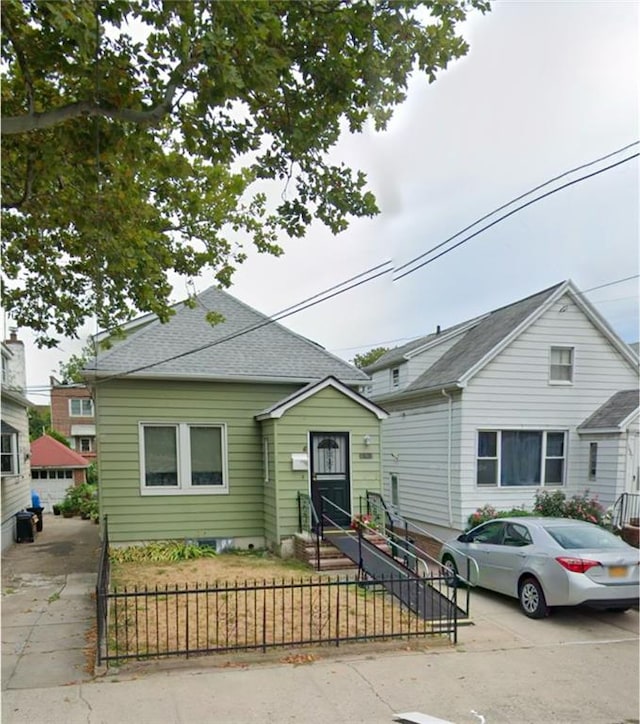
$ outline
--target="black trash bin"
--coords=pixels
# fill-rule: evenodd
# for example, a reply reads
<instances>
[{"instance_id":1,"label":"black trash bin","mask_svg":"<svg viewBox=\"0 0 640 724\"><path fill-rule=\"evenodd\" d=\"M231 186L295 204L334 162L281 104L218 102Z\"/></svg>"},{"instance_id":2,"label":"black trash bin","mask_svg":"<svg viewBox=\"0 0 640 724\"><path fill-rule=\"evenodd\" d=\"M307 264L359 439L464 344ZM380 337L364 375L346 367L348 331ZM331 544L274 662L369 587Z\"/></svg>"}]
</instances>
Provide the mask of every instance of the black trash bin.
<instances>
[{"instance_id":1,"label":"black trash bin","mask_svg":"<svg viewBox=\"0 0 640 724\"><path fill-rule=\"evenodd\" d=\"M44 507L30 507L26 509L29 512L34 514L37 518L36 524L36 528L37 532L42 532L43 528L43 519Z\"/></svg>"},{"instance_id":2,"label":"black trash bin","mask_svg":"<svg viewBox=\"0 0 640 724\"><path fill-rule=\"evenodd\" d=\"M35 518L37 517L31 512L25 511L21 511L16 514L16 540L18 543L27 542L35 542L37 524Z\"/></svg>"}]
</instances>

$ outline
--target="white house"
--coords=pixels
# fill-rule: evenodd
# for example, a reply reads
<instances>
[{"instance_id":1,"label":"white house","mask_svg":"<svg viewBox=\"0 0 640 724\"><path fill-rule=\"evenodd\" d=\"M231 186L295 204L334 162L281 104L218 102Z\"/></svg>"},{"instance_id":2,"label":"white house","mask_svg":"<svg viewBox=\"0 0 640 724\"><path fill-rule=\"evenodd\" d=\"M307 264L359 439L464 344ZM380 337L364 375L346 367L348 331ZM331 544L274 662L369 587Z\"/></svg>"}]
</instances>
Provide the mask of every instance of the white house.
<instances>
[{"instance_id":1,"label":"white house","mask_svg":"<svg viewBox=\"0 0 640 724\"><path fill-rule=\"evenodd\" d=\"M10 339L1 344L2 373L1 382L1 394L2 398L1 419L1 546L3 552L15 541L15 516L17 512L31 505L30 485L31 477L29 462L29 452L30 448L27 409L30 403L25 396L26 381L24 347L22 342L18 340L15 332L11 332Z\"/></svg>"},{"instance_id":2,"label":"white house","mask_svg":"<svg viewBox=\"0 0 640 724\"><path fill-rule=\"evenodd\" d=\"M537 490L563 490L568 497L588 490L610 506L623 491L638 491L638 358L569 280L541 292L448 329L440 330L390 351L364 370L372 376L369 396L391 414L383 423L383 465L385 496L406 517L442 536L465 527L468 516L486 503L503 510L524 505L531 510Z\"/></svg>"}]
</instances>

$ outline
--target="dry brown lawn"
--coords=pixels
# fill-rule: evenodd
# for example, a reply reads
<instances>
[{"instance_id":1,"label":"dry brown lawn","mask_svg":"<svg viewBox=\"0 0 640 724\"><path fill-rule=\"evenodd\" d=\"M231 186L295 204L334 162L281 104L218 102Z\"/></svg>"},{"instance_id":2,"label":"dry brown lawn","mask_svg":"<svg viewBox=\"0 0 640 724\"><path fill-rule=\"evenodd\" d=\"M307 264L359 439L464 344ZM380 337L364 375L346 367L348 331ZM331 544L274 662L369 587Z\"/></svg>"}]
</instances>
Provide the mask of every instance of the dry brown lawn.
<instances>
[{"instance_id":1,"label":"dry brown lawn","mask_svg":"<svg viewBox=\"0 0 640 724\"><path fill-rule=\"evenodd\" d=\"M322 576L299 562L282 560L269 554L224 553L213 558L167 563L113 563L112 589L127 595L110 600L110 650L122 656L156 656L188 651L192 652L267 649L273 646L334 643L339 639L346 641L383 639L392 636L431 633L430 625L416 617L380 588L362 587L351 577ZM151 597L141 592L154 592Z\"/></svg>"}]
</instances>

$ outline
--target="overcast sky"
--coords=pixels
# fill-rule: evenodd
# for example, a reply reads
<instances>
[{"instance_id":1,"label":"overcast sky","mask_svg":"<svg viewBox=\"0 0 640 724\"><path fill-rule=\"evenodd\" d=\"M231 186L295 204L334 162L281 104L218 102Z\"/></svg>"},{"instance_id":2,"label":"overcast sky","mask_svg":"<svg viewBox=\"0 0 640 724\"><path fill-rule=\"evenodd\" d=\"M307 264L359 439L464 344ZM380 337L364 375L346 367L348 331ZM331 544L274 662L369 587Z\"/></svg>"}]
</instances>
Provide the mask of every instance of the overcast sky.
<instances>
[{"instance_id":1,"label":"overcast sky","mask_svg":"<svg viewBox=\"0 0 640 724\"><path fill-rule=\"evenodd\" d=\"M354 221L348 230L335 238L320 224L313 226L305 240L284 241L285 255L278 259L252 254L236 274L231 293L264 313L273 314L389 258L396 267L434 246L501 204L554 176L636 141L639 136L639 2L495 2L490 13L472 16L462 29L471 50L430 85L419 77L411 85L406 103L398 109L387 131L344 138L332 156L366 172L382 212L376 219ZM377 345L391 346L494 309L569 278L584 290L639 273L639 165L636 159L558 193L518 213L431 264L396 282L390 274L285 320L284 324L346 359ZM638 279L590 292L588 298L626 342L638 340ZM46 405L49 396L35 393L68 356L82 347L82 341L64 340L58 350L37 351L27 330L19 330L26 345L29 398ZM175 289L176 300L186 297L184 285ZM201 292L208 284L202 279L196 286ZM613 162L638 151L636 146ZM603 163L570 178L604 167Z\"/></svg>"}]
</instances>

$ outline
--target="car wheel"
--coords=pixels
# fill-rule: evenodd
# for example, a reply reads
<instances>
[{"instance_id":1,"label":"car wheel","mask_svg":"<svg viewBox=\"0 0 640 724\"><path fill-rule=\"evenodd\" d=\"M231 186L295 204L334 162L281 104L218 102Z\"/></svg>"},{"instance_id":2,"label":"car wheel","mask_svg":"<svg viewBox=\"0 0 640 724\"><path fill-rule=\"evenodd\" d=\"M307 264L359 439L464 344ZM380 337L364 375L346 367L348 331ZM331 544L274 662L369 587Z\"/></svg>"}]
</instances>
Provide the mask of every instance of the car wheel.
<instances>
[{"instance_id":1,"label":"car wheel","mask_svg":"<svg viewBox=\"0 0 640 724\"><path fill-rule=\"evenodd\" d=\"M549 607L547 606L543 591L538 581L534 578L530 577L525 579L521 584L519 590L519 600L522 610L526 616L535 619L543 618L549 614Z\"/></svg>"},{"instance_id":2,"label":"car wheel","mask_svg":"<svg viewBox=\"0 0 640 724\"><path fill-rule=\"evenodd\" d=\"M451 556L445 556L442 561L443 571L443 576L447 585L453 587L457 586L459 582L458 575L458 570L455 562Z\"/></svg>"}]
</instances>

